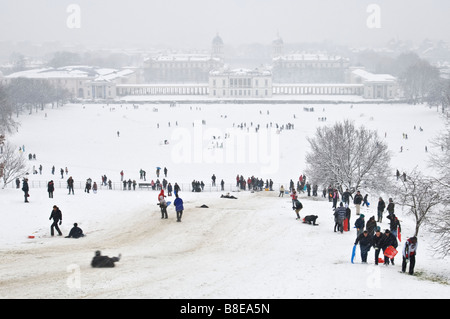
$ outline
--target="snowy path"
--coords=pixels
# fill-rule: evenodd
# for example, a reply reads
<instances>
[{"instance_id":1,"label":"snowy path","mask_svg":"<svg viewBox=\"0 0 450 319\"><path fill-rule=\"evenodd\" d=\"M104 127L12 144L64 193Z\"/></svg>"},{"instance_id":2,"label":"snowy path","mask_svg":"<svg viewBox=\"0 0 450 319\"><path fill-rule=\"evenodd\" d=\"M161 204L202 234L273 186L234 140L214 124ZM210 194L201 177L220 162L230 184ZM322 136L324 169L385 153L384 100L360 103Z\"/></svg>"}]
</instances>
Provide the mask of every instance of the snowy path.
<instances>
[{"instance_id":1,"label":"snowy path","mask_svg":"<svg viewBox=\"0 0 450 319\"><path fill-rule=\"evenodd\" d=\"M328 202L304 199L305 209L303 215L318 212L320 225L316 227L302 224L296 220L288 197L278 198L275 192L254 193L237 193L238 200L219 199L217 194L184 194L186 209L182 223L175 223L173 207L169 208L169 220L161 220L157 206L139 209L125 215L112 214L111 220L105 221L101 228L78 240L42 237L22 249L13 249L0 252L0 297L15 298L289 298L402 298L406 296L422 298L446 298L450 296L450 287L399 274L400 266L390 267L357 264L353 265L349 262L349 255L354 239L354 233L337 234L333 232L333 221ZM122 259L114 269L92 269L89 262L97 248L110 257L122 253ZM210 208L196 208L204 203Z\"/></svg>"}]
</instances>

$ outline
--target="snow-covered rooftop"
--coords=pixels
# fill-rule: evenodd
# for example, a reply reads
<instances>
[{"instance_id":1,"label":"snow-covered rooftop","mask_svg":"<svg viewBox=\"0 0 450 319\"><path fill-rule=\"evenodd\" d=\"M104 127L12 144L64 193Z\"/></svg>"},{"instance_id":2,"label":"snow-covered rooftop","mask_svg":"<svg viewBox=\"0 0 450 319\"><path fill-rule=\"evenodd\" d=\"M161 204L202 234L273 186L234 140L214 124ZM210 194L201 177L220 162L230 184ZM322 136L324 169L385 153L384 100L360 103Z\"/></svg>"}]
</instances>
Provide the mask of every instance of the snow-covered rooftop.
<instances>
[{"instance_id":1,"label":"snow-covered rooftop","mask_svg":"<svg viewBox=\"0 0 450 319\"><path fill-rule=\"evenodd\" d=\"M294 54L289 54L278 56L273 59L275 61L279 60L288 61L303 61L312 62L316 61L327 62L335 62L343 60L346 61L349 59L336 55L332 55L324 53L292 53Z\"/></svg>"},{"instance_id":2,"label":"snow-covered rooftop","mask_svg":"<svg viewBox=\"0 0 450 319\"><path fill-rule=\"evenodd\" d=\"M211 71L209 75L221 76L219 75L228 76L270 76L271 74L270 70L264 69L250 69L242 68L232 69L228 69L224 68L226 69L220 69Z\"/></svg>"},{"instance_id":3,"label":"snow-covered rooftop","mask_svg":"<svg viewBox=\"0 0 450 319\"><path fill-rule=\"evenodd\" d=\"M365 70L361 69L357 69L352 71L353 74L362 78L364 81L369 82L395 82L396 80L397 79L393 76L388 74L374 74Z\"/></svg>"},{"instance_id":4,"label":"snow-covered rooftop","mask_svg":"<svg viewBox=\"0 0 450 319\"><path fill-rule=\"evenodd\" d=\"M36 79L66 79L70 78L99 80L110 81L123 76L127 76L135 72L128 69L120 70L104 68L99 68L87 66L66 66L59 68L45 68L28 70L14 73L7 76L4 78L11 79L21 78Z\"/></svg>"}]
</instances>

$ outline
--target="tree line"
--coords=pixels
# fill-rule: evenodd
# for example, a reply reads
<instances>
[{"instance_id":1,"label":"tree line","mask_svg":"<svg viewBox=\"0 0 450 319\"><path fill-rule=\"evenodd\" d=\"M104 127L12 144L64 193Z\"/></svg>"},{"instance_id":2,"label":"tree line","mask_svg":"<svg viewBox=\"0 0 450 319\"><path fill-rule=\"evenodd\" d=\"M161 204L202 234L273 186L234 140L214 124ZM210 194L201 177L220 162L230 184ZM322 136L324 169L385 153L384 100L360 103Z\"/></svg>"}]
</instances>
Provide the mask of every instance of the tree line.
<instances>
[{"instance_id":1,"label":"tree line","mask_svg":"<svg viewBox=\"0 0 450 319\"><path fill-rule=\"evenodd\" d=\"M51 85L48 81L39 79L16 78L11 80L8 84L0 85L0 134L11 133L17 130L18 124L14 117L18 118L21 113L28 112L30 115L33 111L44 110L45 106L49 104L58 106L64 104L70 97L70 92L63 88Z\"/></svg>"}]
</instances>

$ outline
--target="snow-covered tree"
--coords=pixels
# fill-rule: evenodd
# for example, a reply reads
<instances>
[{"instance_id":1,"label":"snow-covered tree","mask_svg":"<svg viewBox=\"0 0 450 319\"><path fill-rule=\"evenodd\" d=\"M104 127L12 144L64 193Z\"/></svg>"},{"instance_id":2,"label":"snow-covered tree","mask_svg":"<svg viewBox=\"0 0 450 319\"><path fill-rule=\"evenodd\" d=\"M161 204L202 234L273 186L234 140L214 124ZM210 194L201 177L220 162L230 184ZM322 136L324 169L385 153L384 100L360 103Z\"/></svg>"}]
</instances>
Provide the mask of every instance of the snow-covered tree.
<instances>
[{"instance_id":1,"label":"snow-covered tree","mask_svg":"<svg viewBox=\"0 0 450 319\"><path fill-rule=\"evenodd\" d=\"M2 165L2 169L3 177L2 175L3 184L3 188L8 184L17 178L21 177L27 173L26 161L22 154L18 152L18 147L16 147L7 142L6 142L3 148L3 152L0 156L0 164Z\"/></svg>"},{"instance_id":2,"label":"snow-covered tree","mask_svg":"<svg viewBox=\"0 0 450 319\"><path fill-rule=\"evenodd\" d=\"M14 110L7 93L6 89L0 84L0 134L10 133L14 131L17 127L17 123L13 119L12 117Z\"/></svg>"},{"instance_id":3,"label":"snow-covered tree","mask_svg":"<svg viewBox=\"0 0 450 319\"><path fill-rule=\"evenodd\" d=\"M376 131L369 130L363 126L356 128L352 121L347 120L342 123L337 123L333 126L318 127L314 137L307 138L312 150L306 156L306 162L307 166L306 173L315 183L320 183L324 185L331 185L337 188L341 193L347 189L355 191L362 187L367 190L378 191L385 189L390 182L393 175L390 166L390 155L387 144L380 139Z\"/></svg>"},{"instance_id":4,"label":"snow-covered tree","mask_svg":"<svg viewBox=\"0 0 450 319\"><path fill-rule=\"evenodd\" d=\"M435 178L424 175L416 169L406 175L406 179L402 178L397 182L401 184L396 189L396 203L408 209L406 213L413 216L415 220L415 232L414 236L418 236L419 231L421 226L424 225L431 220L432 214L437 212L441 205L442 201L439 185Z\"/></svg>"}]
</instances>

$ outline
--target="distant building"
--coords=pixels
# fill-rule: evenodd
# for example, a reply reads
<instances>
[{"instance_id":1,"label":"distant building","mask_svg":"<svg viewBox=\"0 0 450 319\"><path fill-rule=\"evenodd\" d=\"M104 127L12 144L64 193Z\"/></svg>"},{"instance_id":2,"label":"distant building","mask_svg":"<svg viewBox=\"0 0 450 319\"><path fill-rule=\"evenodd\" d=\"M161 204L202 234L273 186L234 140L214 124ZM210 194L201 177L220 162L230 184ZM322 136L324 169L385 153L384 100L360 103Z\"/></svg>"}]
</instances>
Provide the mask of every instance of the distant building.
<instances>
[{"instance_id":1,"label":"distant building","mask_svg":"<svg viewBox=\"0 0 450 319\"><path fill-rule=\"evenodd\" d=\"M210 71L224 66L222 60L209 54L186 54L163 54L149 58L144 63L144 79L145 83L162 83L166 84L175 83L207 83L209 74Z\"/></svg>"},{"instance_id":2,"label":"distant building","mask_svg":"<svg viewBox=\"0 0 450 319\"><path fill-rule=\"evenodd\" d=\"M399 87L397 79L393 76L388 74L374 74L365 70L362 68L351 68L347 71L348 77L348 82L351 84L363 84L364 89L362 96L367 99L394 99L399 97Z\"/></svg>"},{"instance_id":3,"label":"distant building","mask_svg":"<svg viewBox=\"0 0 450 319\"><path fill-rule=\"evenodd\" d=\"M46 81L54 87L64 89L68 91L72 98L87 99L93 100L98 99L115 99L117 95L116 92L116 84L136 83L135 70L126 69L122 70L99 68L87 66L68 66L59 68L46 68L30 70L14 73L4 77L2 81L6 84L15 79L21 78L42 80Z\"/></svg>"},{"instance_id":4,"label":"distant building","mask_svg":"<svg viewBox=\"0 0 450 319\"><path fill-rule=\"evenodd\" d=\"M219 70L211 71L209 75L209 96L213 98L271 98L273 93L272 78L272 73L267 70L260 70L256 69L252 70L248 69L221 69Z\"/></svg>"},{"instance_id":5,"label":"distant building","mask_svg":"<svg viewBox=\"0 0 450 319\"><path fill-rule=\"evenodd\" d=\"M147 58L144 62L144 66L143 75L145 83L181 84L186 83L208 83L209 73L210 71L224 67L223 59L224 55L224 43L221 36L217 35L212 39L211 53L163 53Z\"/></svg>"},{"instance_id":6,"label":"distant building","mask_svg":"<svg viewBox=\"0 0 450 319\"><path fill-rule=\"evenodd\" d=\"M297 53L293 54L280 55L273 58L273 79L275 83L345 83L345 71L350 65L349 59L339 56L320 53Z\"/></svg>"}]
</instances>

